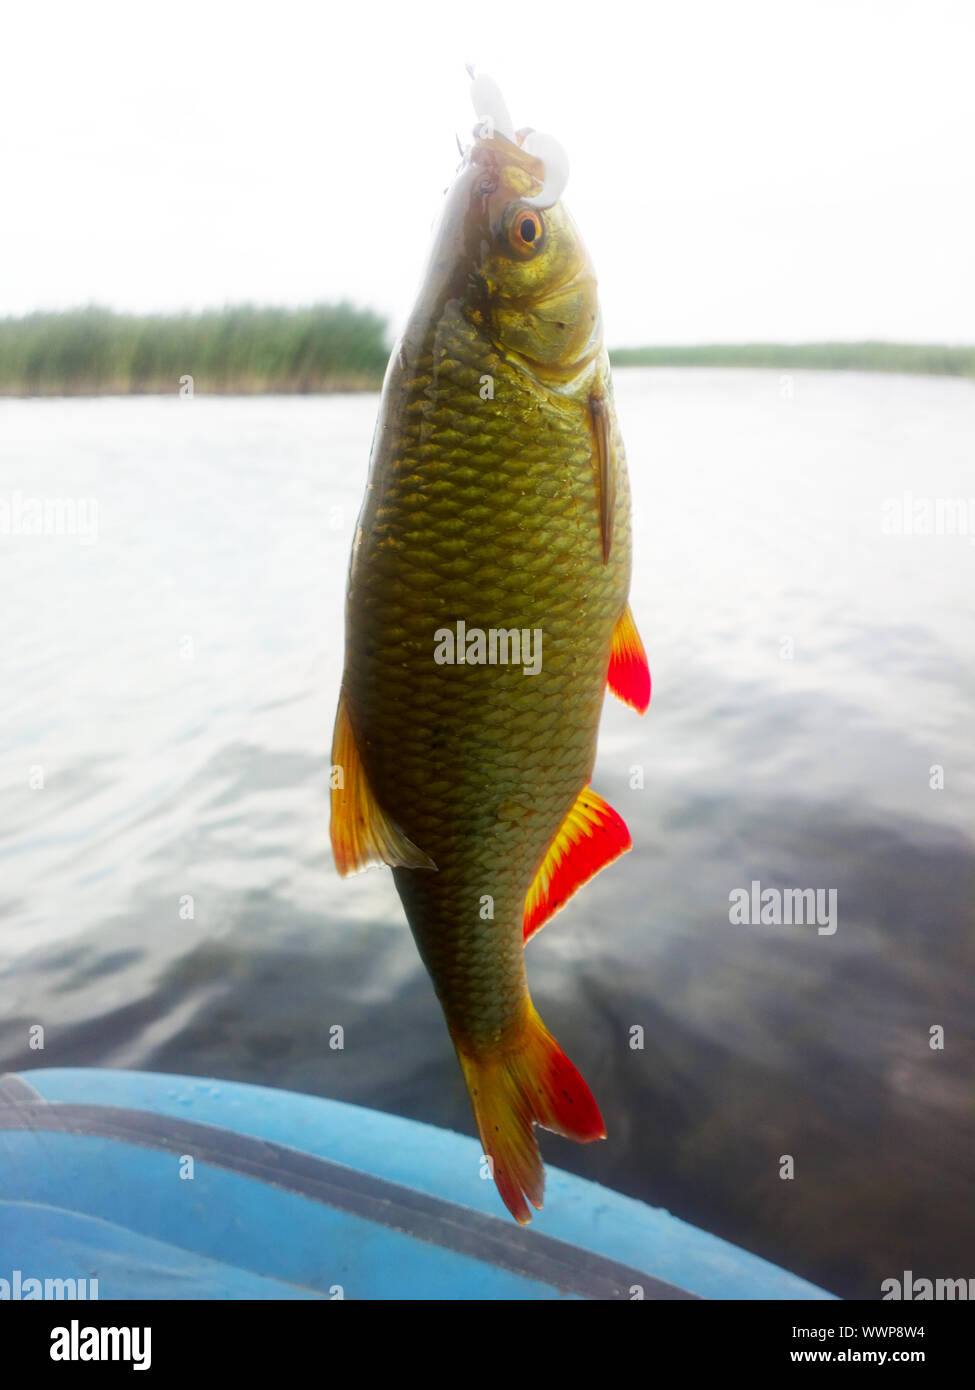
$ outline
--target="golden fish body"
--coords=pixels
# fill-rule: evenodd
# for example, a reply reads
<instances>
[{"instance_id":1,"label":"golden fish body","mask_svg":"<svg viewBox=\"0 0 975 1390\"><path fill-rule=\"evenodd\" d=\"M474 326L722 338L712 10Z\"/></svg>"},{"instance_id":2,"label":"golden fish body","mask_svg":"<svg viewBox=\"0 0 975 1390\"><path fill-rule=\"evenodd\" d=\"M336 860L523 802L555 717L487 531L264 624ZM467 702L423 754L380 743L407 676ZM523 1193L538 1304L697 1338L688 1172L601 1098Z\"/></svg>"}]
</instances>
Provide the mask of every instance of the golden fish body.
<instances>
[{"instance_id":1,"label":"golden fish body","mask_svg":"<svg viewBox=\"0 0 975 1390\"><path fill-rule=\"evenodd\" d=\"M588 787L595 759L599 716L612 658L623 696L640 703L625 687L642 654L627 608L630 568L629 493L591 265L562 203L535 206L547 169L532 153L497 131L478 137L451 189L423 291L387 374L349 575L346 658L333 758L345 775L333 794L332 838L340 871L390 862L416 943L433 982L470 1088L478 1124L502 1197L519 1220L529 1219L524 1197L540 1206L543 1178L532 1122L584 1139L603 1136L602 1120L587 1087L538 1019L528 993L524 957L527 918L537 926L586 878L630 844L623 824Z\"/></svg>"}]
</instances>

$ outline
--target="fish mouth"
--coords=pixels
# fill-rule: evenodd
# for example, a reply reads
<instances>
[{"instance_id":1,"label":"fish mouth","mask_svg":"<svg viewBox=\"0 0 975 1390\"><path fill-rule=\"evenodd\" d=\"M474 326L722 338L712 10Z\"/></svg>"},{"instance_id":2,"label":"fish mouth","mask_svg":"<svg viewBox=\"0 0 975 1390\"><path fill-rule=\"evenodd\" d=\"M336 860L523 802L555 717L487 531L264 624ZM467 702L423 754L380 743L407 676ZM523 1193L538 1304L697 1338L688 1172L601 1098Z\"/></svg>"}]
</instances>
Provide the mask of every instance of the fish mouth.
<instances>
[{"instance_id":1,"label":"fish mouth","mask_svg":"<svg viewBox=\"0 0 975 1390\"><path fill-rule=\"evenodd\" d=\"M490 77L473 75L472 98L478 120L460 172L457 205L469 267L465 299L474 320L498 353L539 386L564 392L572 388L602 351L602 329L592 265L564 208L557 208L568 177L568 161L557 141L528 128L516 131L501 93ZM534 279L507 275L499 265L492 265L487 250L492 244L506 246L506 219L513 204L538 210L553 209L547 235L554 235L557 263ZM547 278L556 269L558 278Z\"/></svg>"},{"instance_id":2,"label":"fish mouth","mask_svg":"<svg viewBox=\"0 0 975 1390\"><path fill-rule=\"evenodd\" d=\"M556 277L542 284L509 285L500 280L482 263L470 271L470 300L478 323L483 325L498 353L518 362L536 378L560 384L576 377L601 350L602 340L595 276L587 254L576 237L576 246ZM475 261L480 261L487 243L497 238L511 205L532 206L532 190L544 186L544 170L537 159L496 133L482 139L468 152L466 242ZM537 345L533 351L529 337L537 334Z\"/></svg>"},{"instance_id":3,"label":"fish mouth","mask_svg":"<svg viewBox=\"0 0 975 1390\"><path fill-rule=\"evenodd\" d=\"M539 190L524 200L537 209L551 208L560 199L567 183L569 171L568 158L562 146L553 137L528 127L516 131L504 98L496 83L486 74L475 74L472 68L467 68L472 80L471 98L478 121L474 134L479 142L486 138L503 140L508 146L525 153L540 165L541 173Z\"/></svg>"},{"instance_id":4,"label":"fish mouth","mask_svg":"<svg viewBox=\"0 0 975 1390\"><path fill-rule=\"evenodd\" d=\"M545 186L545 169L540 159L500 134L494 133L477 135L474 145L465 152L467 164L476 171L474 192L482 201L483 208L503 206L516 199L533 206L533 197L543 196Z\"/></svg>"}]
</instances>

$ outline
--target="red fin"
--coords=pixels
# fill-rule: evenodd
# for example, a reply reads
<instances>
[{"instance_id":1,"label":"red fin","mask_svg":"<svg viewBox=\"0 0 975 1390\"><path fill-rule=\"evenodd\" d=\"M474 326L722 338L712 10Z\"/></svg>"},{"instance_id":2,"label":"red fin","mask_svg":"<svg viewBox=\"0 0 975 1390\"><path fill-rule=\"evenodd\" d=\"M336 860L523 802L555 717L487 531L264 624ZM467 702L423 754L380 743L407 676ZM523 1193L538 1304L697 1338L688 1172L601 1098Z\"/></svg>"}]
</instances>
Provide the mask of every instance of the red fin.
<instances>
[{"instance_id":1,"label":"red fin","mask_svg":"<svg viewBox=\"0 0 975 1390\"><path fill-rule=\"evenodd\" d=\"M598 1108L584 1080L545 1027L529 1001L529 1014L517 1045L493 1054L469 1054L457 1049L471 1099L484 1153L490 1158L494 1180L504 1204L522 1226L532 1220L527 1202L540 1211L544 1194L544 1169L533 1129L536 1124L582 1143L605 1138L605 1126Z\"/></svg>"},{"instance_id":2,"label":"red fin","mask_svg":"<svg viewBox=\"0 0 975 1390\"><path fill-rule=\"evenodd\" d=\"M363 768L343 695L340 699L333 739L332 753L333 783L331 794L330 834L336 866L341 877L374 864L436 869L434 862L407 837L402 830L383 810L375 798Z\"/></svg>"},{"instance_id":3,"label":"red fin","mask_svg":"<svg viewBox=\"0 0 975 1390\"><path fill-rule=\"evenodd\" d=\"M628 830L620 815L587 786L580 794L552 842L525 900L524 929L525 943L589 879L631 847L632 841Z\"/></svg>"},{"instance_id":4,"label":"red fin","mask_svg":"<svg viewBox=\"0 0 975 1390\"><path fill-rule=\"evenodd\" d=\"M608 685L613 694L642 714L647 710L651 693L651 679L645 651L628 604L614 629L611 656L608 674Z\"/></svg>"}]
</instances>

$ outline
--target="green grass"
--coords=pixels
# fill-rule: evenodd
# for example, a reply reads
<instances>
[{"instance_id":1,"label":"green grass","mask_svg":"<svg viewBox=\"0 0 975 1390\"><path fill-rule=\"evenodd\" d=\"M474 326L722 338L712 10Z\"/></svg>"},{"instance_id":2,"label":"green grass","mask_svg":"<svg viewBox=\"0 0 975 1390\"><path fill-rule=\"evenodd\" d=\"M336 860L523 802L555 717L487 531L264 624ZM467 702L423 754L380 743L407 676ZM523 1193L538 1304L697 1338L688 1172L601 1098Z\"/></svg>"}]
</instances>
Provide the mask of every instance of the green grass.
<instances>
[{"instance_id":1,"label":"green grass","mask_svg":"<svg viewBox=\"0 0 975 1390\"><path fill-rule=\"evenodd\" d=\"M192 376L194 391L202 393L314 392L378 388L390 353L386 320L374 313L342 302L295 309L243 306L183 315L126 315L95 307L0 320L0 395L81 395L178 392L181 378ZM931 373L975 377L975 348L874 342L849 343L761 344L618 348L610 353L614 365L763 367L784 370L807 368Z\"/></svg>"},{"instance_id":2,"label":"green grass","mask_svg":"<svg viewBox=\"0 0 975 1390\"><path fill-rule=\"evenodd\" d=\"M614 365L765 367L779 369L814 369L879 371L968 376L975 378L975 347L868 342L678 346L619 348L610 353Z\"/></svg>"},{"instance_id":3,"label":"green grass","mask_svg":"<svg viewBox=\"0 0 975 1390\"><path fill-rule=\"evenodd\" d=\"M180 378L191 375L196 392L308 392L375 387L381 382L389 352L386 321L376 314L344 303L291 309L243 306L199 313L168 316L123 315L95 307L0 320L0 395L68 395L178 392Z\"/></svg>"}]
</instances>

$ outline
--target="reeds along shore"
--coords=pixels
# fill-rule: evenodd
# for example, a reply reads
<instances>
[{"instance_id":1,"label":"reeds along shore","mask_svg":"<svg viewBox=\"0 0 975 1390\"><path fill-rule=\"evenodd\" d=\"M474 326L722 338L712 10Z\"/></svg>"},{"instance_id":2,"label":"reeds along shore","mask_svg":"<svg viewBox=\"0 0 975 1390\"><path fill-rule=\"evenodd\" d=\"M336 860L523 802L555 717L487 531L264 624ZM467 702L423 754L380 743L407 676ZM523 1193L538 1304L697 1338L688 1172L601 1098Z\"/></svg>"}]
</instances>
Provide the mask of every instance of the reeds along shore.
<instances>
[{"instance_id":1,"label":"reeds along shore","mask_svg":"<svg viewBox=\"0 0 975 1390\"><path fill-rule=\"evenodd\" d=\"M790 344L764 344L634 347L616 349L609 354L614 365L763 367L787 371L791 369L879 371L975 377L975 346L958 346L864 341Z\"/></svg>"},{"instance_id":2,"label":"reeds along shore","mask_svg":"<svg viewBox=\"0 0 975 1390\"><path fill-rule=\"evenodd\" d=\"M0 396L54 396L197 392L215 394L303 393L375 389L381 384L390 349L387 320L374 312L343 303L291 309L244 306L180 315L126 315L95 307L0 320ZM975 347L870 342L629 347L611 351L613 365L765 367L786 371L805 368L940 374L975 378Z\"/></svg>"},{"instance_id":3,"label":"reeds along shore","mask_svg":"<svg viewBox=\"0 0 975 1390\"><path fill-rule=\"evenodd\" d=\"M324 304L302 309L242 307L173 316L134 316L93 308L0 320L0 395L73 395L178 393L191 377L193 393L315 392L375 388L381 383L389 352L386 320L377 314L345 304Z\"/></svg>"}]
</instances>

